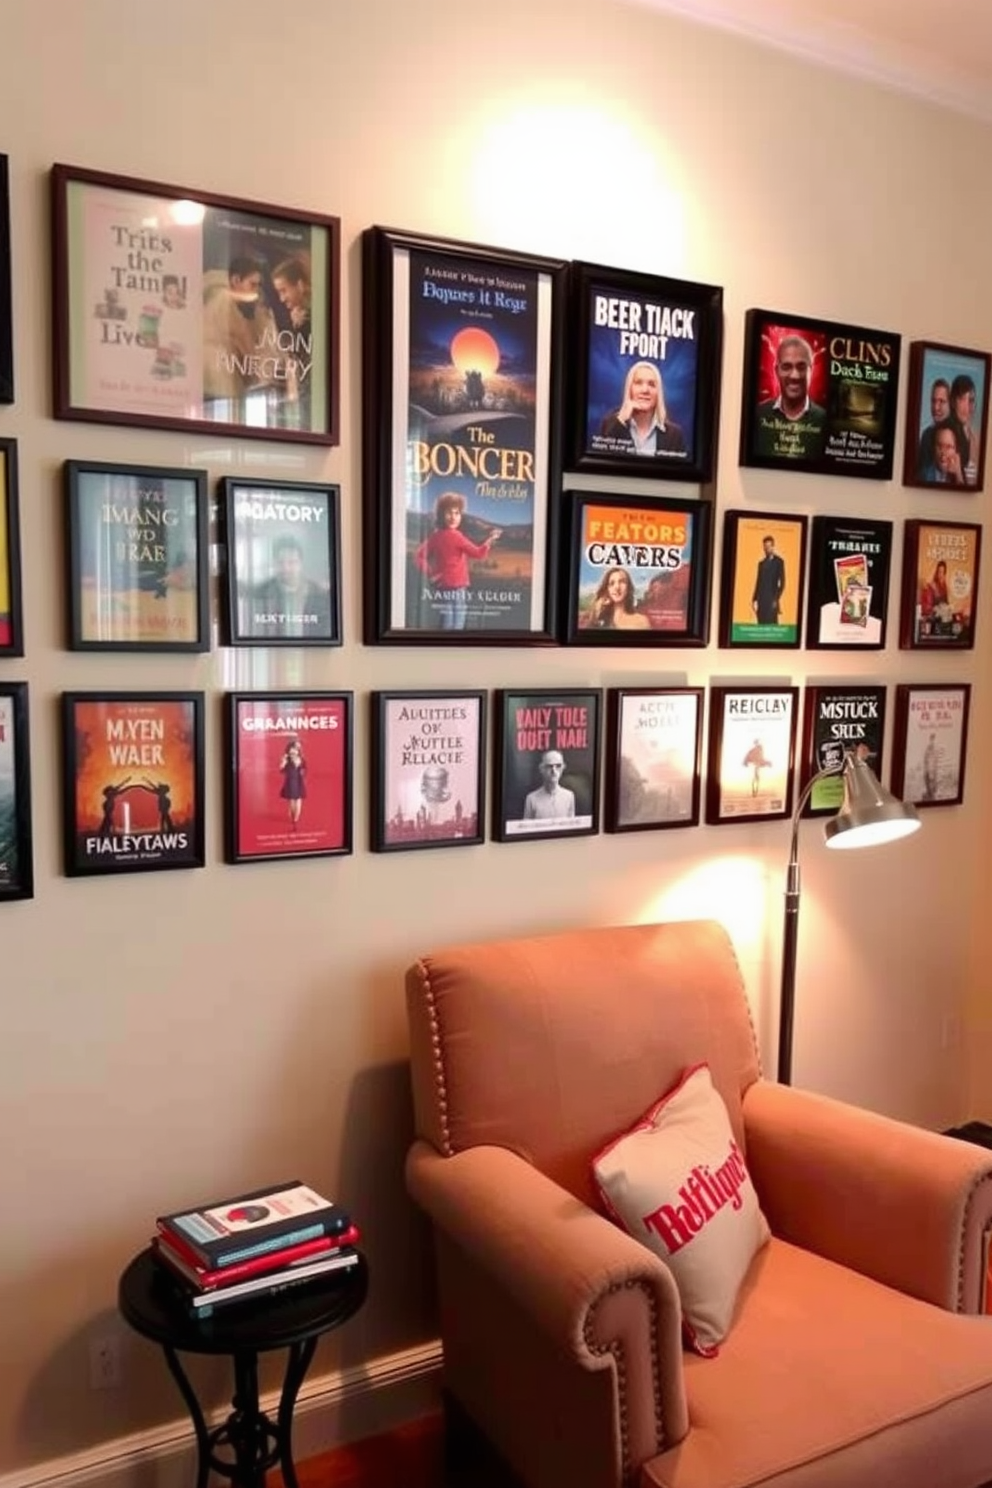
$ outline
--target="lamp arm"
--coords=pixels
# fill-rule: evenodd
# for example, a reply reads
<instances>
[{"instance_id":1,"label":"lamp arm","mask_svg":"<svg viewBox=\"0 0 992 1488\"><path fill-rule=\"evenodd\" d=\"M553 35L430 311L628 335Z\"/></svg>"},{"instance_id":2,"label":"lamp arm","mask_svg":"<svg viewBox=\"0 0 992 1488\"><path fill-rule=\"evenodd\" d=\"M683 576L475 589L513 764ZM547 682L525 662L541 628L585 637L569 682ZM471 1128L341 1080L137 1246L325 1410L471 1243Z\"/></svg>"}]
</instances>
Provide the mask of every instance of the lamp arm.
<instances>
[{"instance_id":1,"label":"lamp arm","mask_svg":"<svg viewBox=\"0 0 992 1488\"><path fill-rule=\"evenodd\" d=\"M800 794L792 818L791 845L786 877L779 1024L778 1081L787 1085L791 1083L791 1070L800 888L798 853L799 824L803 810L815 787L821 780L841 773L846 766L848 755L846 750L839 764L827 766L814 773Z\"/></svg>"}]
</instances>

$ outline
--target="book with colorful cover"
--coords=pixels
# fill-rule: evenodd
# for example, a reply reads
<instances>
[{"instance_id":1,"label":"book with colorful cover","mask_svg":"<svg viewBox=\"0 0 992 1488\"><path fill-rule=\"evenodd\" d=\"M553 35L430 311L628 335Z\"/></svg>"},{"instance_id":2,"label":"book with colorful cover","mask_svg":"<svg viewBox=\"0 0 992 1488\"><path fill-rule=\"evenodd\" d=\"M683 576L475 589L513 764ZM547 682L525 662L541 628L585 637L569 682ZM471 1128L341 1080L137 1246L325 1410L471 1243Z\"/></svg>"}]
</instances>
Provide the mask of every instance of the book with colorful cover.
<instances>
[{"instance_id":1,"label":"book with colorful cover","mask_svg":"<svg viewBox=\"0 0 992 1488\"><path fill-rule=\"evenodd\" d=\"M156 1224L160 1234L176 1236L193 1252L199 1264L207 1269L216 1269L277 1251L291 1244L327 1236L339 1236L351 1226L350 1216L339 1206L300 1181L295 1179L267 1188L243 1193L221 1201L157 1217Z\"/></svg>"},{"instance_id":2,"label":"book with colorful cover","mask_svg":"<svg viewBox=\"0 0 992 1488\"><path fill-rule=\"evenodd\" d=\"M236 1283L259 1275L270 1274L297 1264L318 1259L357 1245L361 1235L356 1225L352 1227L335 1237L324 1236L284 1247L243 1261L218 1268L206 1268L199 1263L194 1252L176 1236L164 1233L155 1235L151 1241L154 1256L197 1290L210 1290Z\"/></svg>"},{"instance_id":3,"label":"book with colorful cover","mask_svg":"<svg viewBox=\"0 0 992 1488\"><path fill-rule=\"evenodd\" d=\"M275 1296L300 1285L338 1272L343 1273L359 1265L360 1256L357 1250L350 1248L305 1264L301 1264L283 1271L253 1278L222 1289L201 1293L184 1289L183 1299L191 1315L200 1318L209 1317L217 1307L259 1296Z\"/></svg>"}]
</instances>

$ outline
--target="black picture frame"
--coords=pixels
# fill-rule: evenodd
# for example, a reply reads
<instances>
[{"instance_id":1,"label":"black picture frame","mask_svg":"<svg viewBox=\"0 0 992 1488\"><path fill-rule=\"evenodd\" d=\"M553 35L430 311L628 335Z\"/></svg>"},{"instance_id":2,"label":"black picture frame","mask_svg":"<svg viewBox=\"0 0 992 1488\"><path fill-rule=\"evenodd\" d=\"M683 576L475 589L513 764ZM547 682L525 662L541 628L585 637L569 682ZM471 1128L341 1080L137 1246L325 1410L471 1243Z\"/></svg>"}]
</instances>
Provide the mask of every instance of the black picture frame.
<instances>
[{"instance_id":1,"label":"black picture frame","mask_svg":"<svg viewBox=\"0 0 992 1488\"><path fill-rule=\"evenodd\" d=\"M478 690L424 690L416 691L376 691L371 694L372 783L370 841L373 852L389 852L478 845L485 840L487 712L488 694Z\"/></svg>"},{"instance_id":2,"label":"black picture frame","mask_svg":"<svg viewBox=\"0 0 992 1488\"><path fill-rule=\"evenodd\" d=\"M222 610L224 643L233 646L300 647L336 647L342 645L341 590L340 491L338 485L224 476L219 483L225 553Z\"/></svg>"},{"instance_id":3,"label":"black picture frame","mask_svg":"<svg viewBox=\"0 0 992 1488\"><path fill-rule=\"evenodd\" d=\"M739 454L740 465L863 479L886 480L892 478L899 381L901 338L896 333L765 309L749 309L745 318L745 344ZM776 403L791 393L797 415L787 415ZM780 357L779 348L796 355Z\"/></svg>"},{"instance_id":4,"label":"black picture frame","mask_svg":"<svg viewBox=\"0 0 992 1488\"><path fill-rule=\"evenodd\" d=\"M325 445L339 443L340 219L336 217L56 163L50 174L53 241L54 414L56 418Z\"/></svg>"},{"instance_id":5,"label":"black picture frame","mask_svg":"<svg viewBox=\"0 0 992 1488\"><path fill-rule=\"evenodd\" d=\"M24 648L19 501L18 447L16 439L0 438L0 659L24 656Z\"/></svg>"},{"instance_id":6,"label":"black picture frame","mask_svg":"<svg viewBox=\"0 0 992 1488\"><path fill-rule=\"evenodd\" d=\"M721 647L735 649L761 648L794 649L801 645L806 571L807 517L800 514L727 510L724 520L719 641Z\"/></svg>"},{"instance_id":7,"label":"black picture frame","mask_svg":"<svg viewBox=\"0 0 992 1488\"><path fill-rule=\"evenodd\" d=\"M798 730L799 687L790 685L779 686L745 683L710 687L706 796L706 822L713 825L791 819L793 805L795 749Z\"/></svg>"},{"instance_id":8,"label":"black picture frame","mask_svg":"<svg viewBox=\"0 0 992 1488\"><path fill-rule=\"evenodd\" d=\"M811 650L882 650L886 645L894 526L891 520L816 514L811 521L807 619L805 646Z\"/></svg>"},{"instance_id":9,"label":"black picture frame","mask_svg":"<svg viewBox=\"0 0 992 1488\"><path fill-rule=\"evenodd\" d=\"M597 689L527 690L500 689L495 692L494 724L495 754L492 838L500 843L591 835L599 832L601 690ZM543 754L556 752L561 758L556 778L545 777L540 765ZM545 802L539 798L542 791L555 799Z\"/></svg>"},{"instance_id":10,"label":"black picture frame","mask_svg":"<svg viewBox=\"0 0 992 1488\"><path fill-rule=\"evenodd\" d=\"M563 602L562 639L568 645L655 647L703 646L707 643L712 557L712 503L666 496L632 496L582 490L565 494L568 518L568 572L560 587ZM615 599L611 585L618 585Z\"/></svg>"},{"instance_id":11,"label":"black picture frame","mask_svg":"<svg viewBox=\"0 0 992 1488\"><path fill-rule=\"evenodd\" d=\"M922 809L963 804L971 689L970 683L900 684L896 687L893 757L891 774L892 790L896 796Z\"/></svg>"},{"instance_id":12,"label":"black picture frame","mask_svg":"<svg viewBox=\"0 0 992 1488\"><path fill-rule=\"evenodd\" d=\"M12 404L15 400L13 341L12 298L12 267L9 184L9 160L7 154L0 154L0 404Z\"/></svg>"},{"instance_id":13,"label":"black picture frame","mask_svg":"<svg viewBox=\"0 0 992 1488\"><path fill-rule=\"evenodd\" d=\"M909 519L904 524L903 561L900 606L900 648L913 650L961 651L974 649L977 620L982 539L981 524L927 519Z\"/></svg>"},{"instance_id":14,"label":"black picture frame","mask_svg":"<svg viewBox=\"0 0 992 1488\"><path fill-rule=\"evenodd\" d=\"M0 902L34 898L31 793L29 702L28 683L0 681Z\"/></svg>"},{"instance_id":15,"label":"black picture frame","mask_svg":"<svg viewBox=\"0 0 992 1488\"><path fill-rule=\"evenodd\" d=\"M363 377L364 637L367 644L542 645L553 641L560 469L561 350L565 305L565 261L375 226L363 234ZM453 528L472 546L454 548L447 534Z\"/></svg>"},{"instance_id":16,"label":"black picture frame","mask_svg":"<svg viewBox=\"0 0 992 1488\"><path fill-rule=\"evenodd\" d=\"M569 456L572 469L699 483L709 482L713 474L719 414L724 291L720 287L576 261L569 268L572 340L570 357ZM654 420L639 447L624 413L631 398L635 368L641 368L645 402L651 385L655 387Z\"/></svg>"},{"instance_id":17,"label":"black picture frame","mask_svg":"<svg viewBox=\"0 0 992 1488\"><path fill-rule=\"evenodd\" d=\"M675 829L699 825L700 818L702 733L703 729L704 689L700 687L623 687L607 689L606 762L604 801L604 829L609 833Z\"/></svg>"},{"instance_id":18,"label":"black picture frame","mask_svg":"<svg viewBox=\"0 0 992 1488\"><path fill-rule=\"evenodd\" d=\"M844 804L845 790L841 770L845 754L850 751L865 761L880 781L883 771L887 692L885 685L836 685L817 683L805 687L799 792L804 791L814 775L821 769L830 768L838 771L815 784L803 809L803 817L834 816Z\"/></svg>"},{"instance_id":19,"label":"black picture frame","mask_svg":"<svg viewBox=\"0 0 992 1488\"><path fill-rule=\"evenodd\" d=\"M224 861L238 864L347 856L353 852L353 695L351 691L300 691L230 692L224 697L225 771L224 812Z\"/></svg>"},{"instance_id":20,"label":"black picture frame","mask_svg":"<svg viewBox=\"0 0 992 1488\"><path fill-rule=\"evenodd\" d=\"M193 469L70 460L62 464L67 540L68 647L77 651L203 652L210 650L207 471Z\"/></svg>"},{"instance_id":21,"label":"black picture frame","mask_svg":"<svg viewBox=\"0 0 992 1488\"><path fill-rule=\"evenodd\" d=\"M985 478L992 357L986 352L923 340L910 343L903 476L903 484L942 493L982 491ZM948 453L937 459L937 429L946 427L954 438L940 437Z\"/></svg>"},{"instance_id":22,"label":"black picture frame","mask_svg":"<svg viewBox=\"0 0 992 1488\"><path fill-rule=\"evenodd\" d=\"M61 702L62 813L64 873L70 877L198 868L205 866L204 753L204 693L185 691L63 692Z\"/></svg>"}]
</instances>

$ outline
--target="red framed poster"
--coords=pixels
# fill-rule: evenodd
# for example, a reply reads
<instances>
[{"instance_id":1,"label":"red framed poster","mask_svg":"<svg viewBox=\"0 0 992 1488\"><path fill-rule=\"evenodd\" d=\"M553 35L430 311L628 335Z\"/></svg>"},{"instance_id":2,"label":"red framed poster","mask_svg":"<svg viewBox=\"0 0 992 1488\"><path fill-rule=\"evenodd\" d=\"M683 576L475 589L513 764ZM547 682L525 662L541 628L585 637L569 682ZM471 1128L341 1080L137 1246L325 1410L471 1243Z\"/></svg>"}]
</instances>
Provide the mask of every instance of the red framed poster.
<instances>
[{"instance_id":1,"label":"red framed poster","mask_svg":"<svg viewBox=\"0 0 992 1488\"><path fill-rule=\"evenodd\" d=\"M63 693L63 832L66 875L81 876L204 866L203 693L92 693Z\"/></svg>"},{"instance_id":2,"label":"red framed poster","mask_svg":"<svg viewBox=\"0 0 992 1488\"><path fill-rule=\"evenodd\" d=\"M352 851L352 693L304 693L227 694L228 770L225 822L225 853L228 863L348 854Z\"/></svg>"}]
</instances>

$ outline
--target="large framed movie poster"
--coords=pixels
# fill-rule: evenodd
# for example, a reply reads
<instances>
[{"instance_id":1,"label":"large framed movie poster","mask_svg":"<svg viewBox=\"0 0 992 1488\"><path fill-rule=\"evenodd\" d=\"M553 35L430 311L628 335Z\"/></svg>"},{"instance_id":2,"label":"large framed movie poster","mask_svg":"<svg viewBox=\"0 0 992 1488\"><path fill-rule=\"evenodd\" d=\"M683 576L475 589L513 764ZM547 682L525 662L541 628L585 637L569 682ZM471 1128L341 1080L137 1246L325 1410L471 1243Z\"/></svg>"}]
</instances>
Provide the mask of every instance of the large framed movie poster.
<instances>
[{"instance_id":1,"label":"large framed movie poster","mask_svg":"<svg viewBox=\"0 0 992 1488\"><path fill-rule=\"evenodd\" d=\"M570 457L573 468L703 483L712 477L718 417L723 291L717 287L575 261L570 268L572 347L570 357Z\"/></svg>"},{"instance_id":2,"label":"large framed movie poster","mask_svg":"<svg viewBox=\"0 0 992 1488\"><path fill-rule=\"evenodd\" d=\"M83 876L204 866L204 700L202 692L63 693L62 698L63 831L65 875Z\"/></svg>"},{"instance_id":3,"label":"large framed movie poster","mask_svg":"<svg viewBox=\"0 0 992 1488\"><path fill-rule=\"evenodd\" d=\"M338 439L339 374L338 370L340 222L334 217L59 164L51 172L54 235L55 417L304 442L334 445Z\"/></svg>"},{"instance_id":4,"label":"large framed movie poster","mask_svg":"<svg viewBox=\"0 0 992 1488\"><path fill-rule=\"evenodd\" d=\"M807 649L844 650L850 649L879 650L885 647L893 541L893 522L881 519L819 515L812 517L810 537L809 594L805 644Z\"/></svg>"},{"instance_id":5,"label":"large framed movie poster","mask_svg":"<svg viewBox=\"0 0 992 1488\"><path fill-rule=\"evenodd\" d=\"M885 481L892 477L899 377L901 338L892 332L803 317L773 310L751 309L746 314L744 379L739 458L742 465Z\"/></svg>"},{"instance_id":6,"label":"large framed movie poster","mask_svg":"<svg viewBox=\"0 0 992 1488\"><path fill-rule=\"evenodd\" d=\"M225 800L225 858L231 863L347 855L352 851L352 693L229 693L226 698L227 768Z\"/></svg>"},{"instance_id":7,"label":"large framed movie poster","mask_svg":"<svg viewBox=\"0 0 992 1488\"><path fill-rule=\"evenodd\" d=\"M364 234L363 310L364 384L363 456L366 642L457 645L550 643L553 639L555 566L559 477L559 362L565 264L558 260L373 227Z\"/></svg>"},{"instance_id":8,"label":"large framed movie poster","mask_svg":"<svg viewBox=\"0 0 992 1488\"><path fill-rule=\"evenodd\" d=\"M496 691L495 730L496 755L492 837L501 842L592 834L599 831L600 735L601 692L595 689L558 692L503 690Z\"/></svg>"}]
</instances>

